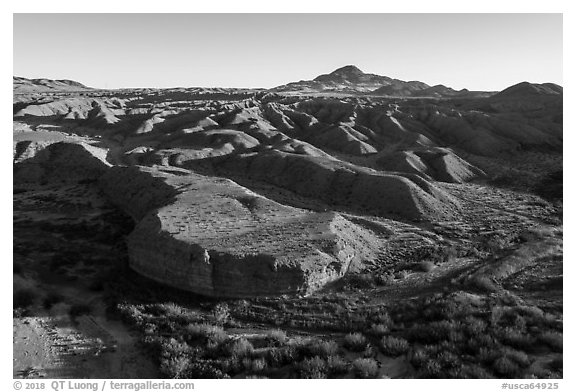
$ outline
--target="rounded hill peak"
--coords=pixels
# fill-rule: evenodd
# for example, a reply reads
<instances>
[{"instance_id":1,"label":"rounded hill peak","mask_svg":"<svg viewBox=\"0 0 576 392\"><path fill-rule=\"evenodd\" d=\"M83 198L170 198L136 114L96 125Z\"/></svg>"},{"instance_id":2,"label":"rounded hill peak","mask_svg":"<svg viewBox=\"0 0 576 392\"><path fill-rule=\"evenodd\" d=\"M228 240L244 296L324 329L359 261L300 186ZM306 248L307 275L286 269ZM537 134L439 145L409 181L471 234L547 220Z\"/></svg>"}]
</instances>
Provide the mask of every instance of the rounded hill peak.
<instances>
[{"instance_id":1,"label":"rounded hill peak","mask_svg":"<svg viewBox=\"0 0 576 392\"><path fill-rule=\"evenodd\" d=\"M348 74L361 75L365 73L362 71L357 67L353 65L346 65L346 66L339 68L332 72L332 74Z\"/></svg>"}]
</instances>

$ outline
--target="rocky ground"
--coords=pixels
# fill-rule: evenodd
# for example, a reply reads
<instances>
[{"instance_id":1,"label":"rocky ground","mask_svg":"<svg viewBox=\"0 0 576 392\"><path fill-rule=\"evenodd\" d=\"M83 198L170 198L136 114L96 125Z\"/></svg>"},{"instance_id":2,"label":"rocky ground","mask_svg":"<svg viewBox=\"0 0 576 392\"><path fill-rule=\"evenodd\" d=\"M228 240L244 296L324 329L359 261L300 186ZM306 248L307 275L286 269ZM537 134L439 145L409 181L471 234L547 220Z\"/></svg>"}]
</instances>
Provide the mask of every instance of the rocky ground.
<instances>
[{"instance_id":1,"label":"rocky ground","mask_svg":"<svg viewBox=\"0 0 576 392\"><path fill-rule=\"evenodd\" d=\"M538 89L538 94L522 97L523 85L499 94L453 95L448 98L393 98L367 94L307 95L256 90L198 89L100 91L62 81L68 88L57 93L31 90L34 82L19 79L14 111L14 375L18 377L337 377L559 377L562 373L562 90ZM452 331L430 337L425 330ZM361 76L365 83L381 79ZM427 314L421 320L411 314Z\"/></svg>"}]
</instances>

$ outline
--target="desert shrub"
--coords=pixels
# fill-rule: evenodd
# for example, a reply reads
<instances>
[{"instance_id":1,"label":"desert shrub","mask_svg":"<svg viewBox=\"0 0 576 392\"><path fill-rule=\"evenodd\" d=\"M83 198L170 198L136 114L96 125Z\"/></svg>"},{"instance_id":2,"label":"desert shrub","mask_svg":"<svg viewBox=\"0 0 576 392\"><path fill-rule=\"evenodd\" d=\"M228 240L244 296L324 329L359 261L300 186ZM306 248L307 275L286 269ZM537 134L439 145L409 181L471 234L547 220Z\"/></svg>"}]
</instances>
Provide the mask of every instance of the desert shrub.
<instances>
[{"instance_id":1,"label":"desert shrub","mask_svg":"<svg viewBox=\"0 0 576 392\"><path fill-rule=\"evenodd\" d=\"M412 351L409 358L410 363L416 368L419 368L424 366L426 362L429 358L429 356L426 350L421 348L417 348Z\"/></svg>"},{"instance_id":2,"label":"desert shrub","mask_svg":"<svg viewBox=\"0 0 576 392\"><path fill-rule=\"evenodd\" d=\"M395 357L404 354L408 351L409 347L409 343L404 339L400 337L388 336L384 336L380 341L380 350L386 355Z\"/></svg>"},{"instance_id":3,"label":"desert shrub","mask_svg":"<svg viewBox=\"0 0 576 392\"><path fill-rule=\"evenodd\" d=\"M247 367L245 364L245 369L250 372L256 373L260 373L264 371L265 370L267 366L267 361L263 358L257 358L251 360L247 358L243 359L249 361L249 363Z\"/></svg>"},{"instance_id":4,"label":"desert shrub","mask_svg":"<svg viewBox=\"0 0 576 392\"><path fill-rule=\"evenodd\" d=\"M220 303L216 305L212 311L212 316L214 320L215 323L222 325L229 321L230 316L230 312L228 304L224 303Z\"/></svg>"},{"instance_id":5,"label":"desert shrub","mask_svg":"<svg viewBox=\"0 0 576 392\"><path fill-rule=\"evenodd\" d=\"M516 329L522 331L526 329L526 325L527 325L526 321L523 315L519 314L517 308L513 308L513 311L511 311L507 318L507 325Z\"/></svg>"},{"instance_id":6,"label":"desert shrub","mask_svg":"<svg viewBox=\"0 0 576 392\"><path fill-rule=\"evenodd\" d=\"M228 357L224 358L220 357L219 360L220 367L223 372L227 374L236 374L240 373L244 370L243 363L243 359L236 357Z\"/></svg>"},{"instance_id":7,"label":"desert shrub","mask_svg":"<svg viewBox=\"0 0 576 392\"><path fill-rule=\"evenodd\" d=\"M165 319L169 319L174 323L182 326L200 321L201 317L194 311L185 307L183 307L173 302L169 302L165 303L159 303L151 305L146 307L146 311L152 315L157 316L164 316Z\"/></svg>"},{"instance_id":8,"label":"desert shrub","mask_svg":"<svg viewBox=\"0 0 576 392\"><path fill-rule=\"evenodd\" d=\"M170 357L162 358L160 365L160 370L161 374L167 378L176 379L181 378L185 378L186 372L190 365L190 359L184 356L180 356L176 357Z\"/></svg>"},{"instance_id":9,"label":"desert shrub","mask_svg":"<svg viewBox=\"0 0 576 392\"><path fill-rule=\"evenodd\" d=\"M313 343L310 347L310 352L314 355L325 359L338 353L339 347L337 343L333 341L328 341L320 340Z\"/></svg>"},{"instance_id":10,"label":"desert shrub","mask_svg":"<svg viewBox=\"0 0 576 392\"><path fill-rule=\"evenodd\" d=\"M457 329L456 323L446 320L442 320L440 321L435 321L425 324L414 324L407 332L410 339L426 343L436 343L451 339Z\"/></svg>"},{"instance_id":11,"label":"desert shrub","mask_svg":"<svg viewBox=\"0 0 576 392\"><path fill-rule=\"evenodd\" d=\"M417 270L424 272L429 272L431 271L435 268L435 264L431 261L427 260L422 260L424 261L420 261L417 265Z\"/></svg>"},{"instance_id":12,"label":"desert shrub","mask_svg":"<svg viewBox=\"0 0 576 392\"><path fill-rule=\"evenodd\" d=\"M148 313L154 316L158 316L175 317L182 313L182 308L178 305L172 302L168 302L164 303L154 303L146 306L145 308Z\"/></svg>"},{"instance_id":13,"label":"desert shrub","mask_svg":"<svg viewBox=\"0 0 576 392\"><path fill-rule=\"evenodd\" d=\"M283 345L287 340L287 336L285 332L279 329L275 329L275 330L268 331L267 335L266 336L268 341L274 345Z\"/></svg>"},{"instance_id":14,"label":"desert shrub","mask_svg":"<svg viewBox=\"0 0 576 392\"><path fill-rule=\"evenodd\" d=\"M377 324L381 324L389 328L393 325L393 321L389 313L385 310L380 309L376 313L372 315L371 319L373 322Z\"/></svg>"},{"instance_id":15,"label":"desert shrub","mask_svg":"<svg viewBox=\"0 0 576 392\"><path fill-rule=\"evenodd\" d=\"M156 335L158 330L157 325L156 325L152 323L146 323L143 327L143 331L144 335Z\"/></svg>"},{"instance_id":16,"label":"desert shrub","mask_svg":"<svg viewBox=\"0 0 576 392\"><path fill-rule=\"evenodd\" d=\"M190 347L186 342L182 342L172 338L165 340L162 344L162 356L166 358L172 358L184 356L190 352Z\"/></svg>"},{"instance_id":17,"label":"desert shrub","mask_svg":"<svg viewBox=\"0 0 576 392\"><path fill-rule=\"evenodd\" d=\"M485 333L487 326L486 322L478 318L472 316L468 316L464 322L464 331L471 337L477 337Z\"/></svg>"},{"instance_id":18,"label":"desert shrub","mask_svg":"<svg viewBox=\"0 0 576 392\"><path fill-rule=\"evenodd\" d=\"M84 315L90 314L92 310L92 308L89 304L83 303L85 304L74 304L70 307L69 311L69 315L73 318L78 317Z\"/></svg>"},{"instance_id":19,"label":"desert shrub","mask_svg":"<svg viewBox=\"0 0 576 392\"><path fill-rule=\"evenodd\" d=\"M495 327L500 325L501 323L502 325L506 324L508 318L511 311L511 308L506 306L495 306L491 309L490 318L490 324Z\"/></svg>"},{"instance_id":20,"label":"desert shrub","mask_svg":"<svg viewBox=\"0 0 576 392\"><path fill-rule=\"evenodd\" d=\"M490 364L492 363L501 356L501 352L499 349L491 347L489 348L485 347L481 347L478 351L476 358L479 362L486 364Z\"/></svg>"},{"instance_id":21,"label":"desert shrub","mask_svg":"<svg viewBox=\"0 0 576 392\"><path fill-rule=\"evenodd\" d=\"M163 350L163 342L161 337L155 336L144 336L139 339L139 342L142 346L149 357L153 358L157 358L161 357Z\"/></svg>"},{"instance_id":22,"label":"desert shrub","mask_svg":"<svg viewBox=\"0 0 576 392\"><path fill-rule=\"evenodd\" d=\"M49 292L46 297L43 299L42 304L45 309L50 309L54 305L58 303L63 301L64 297L60 294L55 292Z\"/></svg>"},{"instance_id":23,"label":"desert shrub","mask_svg":"<svg viewBox=\"0 0 576 392\"><path fill-rule=\"evenodd\" d=\"M551 331L547 331L542 333L538 336L538 340L543 343L547 345L555 352L559 352L559 353L563 352L563 334L558 332Z\"/></svg>"},{"instance_id":24,"label":"desert shrub","mask_svg":"<svg viewBox=\"0 0 576 392\"><path fill-rule=\"evenodd\" d=\"M386 286L392 284L395 280L394 275L393 273L385 272L387 273L382 273L375 276L374 279L375 284L379 286Z\"/></svg>"},{"instance_id":25,"label":"desert shrub","mask_svg":"<svg viewBox=\"0 0 576 392\"><path fill-rule=\"evenodd\" d=\"M207 323L199 324L194 323L187 325L184 329L184 336L187 342L191 343L196 342L204 344L208 344L213 347L221 344L228 339L228 336L221 326L206 324Z\"/></svg>"},{"instance_id":26,"label":"desert shrub","mask_svg":"<svg viewBox=\"0 0 576 392\"><path fill-rule=\"evenodd\" d=\"M216 379L220 379L229 378L228 374L225 373L211 362L205 361L192 361L186 373L186 378L197 378Z\"/></svg>"},{"instance_id":27,"label":"desert shrub","mask_svg":"<svg viewBox=\"0 0 576 392\"><path fill-rule=\"evenodd\" d=\"M254 350L253 345L245 338L240 338L228 343L226 347L226 351L229 356L233 356L241 358L251 355Z\"/></svg>"},{"instance_id":28,"label":"desert shrub","mask_svg":"<svg viewBox=\"0 0 576 392\"><path fill-rule=\"evenodd\" d=\"M508 348L503 349L503 355L511 360L523 368L528 367L530 364L530 360L527 354L524 352Z\"/></svg>"},{"instance_id":29,"label":"desert shrub","mask_svg":"<svg viewBox=\"0 0 576 392\"><path fill-rule=\"evenodd\" d=\"M241 358L243 359L237 358L241 361L242 369L244 369L246 371L250 372L251 370L252 363L252 359L248 357Z\"/></svg>"},{"instance_id":30,"label":"desert shrub","mask_svg":"<svg viewBox=\"0 0 576 392\"><path fill-rule=\"evenodd\" d=\"M312 344L312 340L309 338L304 338L299 336L294 338L289 342L288 346L293 348L294 356L299 360L303 358L312 356L310 348Z\"/></svg>"},{"instance_id":31,"label":"desert shrub","mask_svg":"<svg viewBox=\"0 0 576 392\"><path fill-rule=\"evenodd\" d=\"M357 358L352 362L352 366L354 373L357 377L366 379L367 378L375 378L378 374L379 367L377 363L374 359L370 358Z\"/></svg>"},{"instance_id":32,"label":"desert shrub","mask_svg":"<svg viewBox=\"0 0 576 392\"><path fill-rule=\"evenodd\" d=\"M459 375L459 378L468 379L484 379L493 378L491 374L487 370L480 366L476 364L464 364L461 368Z\"/></svg>"},{"instance_id":33,"label":"desert shrub","mask_svg":"<svg viewBox=\"0 0 576 392\"><path fill-rule=\"evenodd\" d=\"M293 346L283 346L285 347L278 348L274 347L267 351L266 356L267 361L271 367L280 367L284 366L288 364L292 364L296 359L297 355L296 350Z\"/></svg>"},{"instance_id":34,"label":"desert shrub","mask_svg":"<svg viewBox=\"0 0 576 392\"><path fill-rule=\"evenodd\" d=\"M515 308L519 314L523 315L531 324L539 324L544 318L544 311L536 306L530 306L520 305Z\"/></svg>"},{"instance_id":35,"label":"desert shrub","mask_svg":"<svg viewBox=\"0 0 576 392\"><path fill-rule=\"evenodd\" d=\"M31 306L35 303L37 296L36 292L31 289L20 289L15 291L13 295L13 308L16 309L21 308L25 309Z\"/></svg>"},{"instance_id":36,"label":"desert shrub","mask_svg":"<svg viewBox=\"0 0 576 392\"><path fill-rule=\"evenodd\" d=\"M368 331L369 334L374 336L377 337L382 337L388 334L390 330L389 326L385 324L373 324L369 330Z\"/></svg>"},{"instance_id":37,"label":"desert shrub","mask_svg":"<svg viewBox=\"0 0 576 392\"><path fill-rule=\"evenodd\" d=\"M337 355L330 355L326 360L327 365L329 374L334 375L339 375L347 373L349 370L349 365L344 359Z\"/></svg>"},{"instance_id":38,"label":"desert shrub","mask_svg":"<svg viewBox=\"0 0 576 392\"><path fill-rule=\"evenodd\" d=\"M325 360L317 356L305 359L298 364L297 367L299 374L301 378L310 379L320 379L327 378L327 365Z\"/></svg>"},{"instance_id":39,"label":"desert shrub","mask_svg":"<svg viewBox=\"0 0 576 392\"><path fill-rule=\"evenodd\" d=\"M116 308L119 312L122 319L128 323L134 325L141 325L144 321L145 317L141 310L137 306L130 304L119 304Z\"/></svg>"},{"instance_id":40,"label":"desert shrub","mask_svg":"<svg viewBox=\"0 0 576 392\"><path fill-rule=\"evenodd\" d=\"M208 325L206 324L198 324L194 323L189 325L184 328L185 336L187 340L194 340L203 338L207 336L207 329Z\"/></svg>"},{"instance_id":41,"label":"desert shrub","mask_svg":"<svg viewBox=\"0 0 576 392\"><path fill-rule=\"evenodd\" d=\"M446 368L450 369L457 368L460 364L460 360L458 356L451 351L442 351L437 357L437 359L440 363L443 368Z\"/></svg>"},{"instance_id":42,"label":"desert shrub","mask_svg":"<svg viewBox=\"0 0 576 392\"><path fill-rule=\"evenodd\" d=\"M488 334L483 334L485 335L480 335L475 338L476 339L472 339L469 341L475 341L479 346L480 347L497 347L500 345L499 344L492 335Z\"/></svg>"},{"instance_id":43,"label":"desert shrub","mask_svg":"<svg viewBox=\"0 0 576 392\"><path fill-rule=\"evenodd\" d=\"M506 327L497 331L497 335L500 341L505 344L516 348L523 349L529 349L533 343L533 339L529 335L525 334L518 330L512 327Z\"/></svg>"},{"instance_id":44,"label":"desert shrub","mask_svg":"<svg viewBox=\"0 0 576 392\"><path fill-rule=\"evenodd\" d=\"M356 332L358 333L351 333L347 334L344 338L344 347L351 351L356 352L360 352L366 349L367 345L367 341L365 337L362 333Z\"/></svg>"},{"instance_id":45,"label":"desert shrub","mask_svg":"<svg viewBox=\"0 0 576 392\"><path fill-rule=\"evenodd\" d=\"M433 359L431 358L426 361L424 365L420 370L419 376L425 378L443 378L443 369L440 363L437 359Z\"/></svg>"},{"instance_id":46,"label":"desert shrub","mask_svg":"<svg viewBox=\"0 0 576 392\"><path fill-rule=\"evenodd\" d=\"M228 338L228 334L221 328L217 326L211 326L206 330L208 343L214 346L220 345L221 344L225 342Z\"/></svg>"},{"instance_id":47,"label":"desert shrub","mask_svg":"<svg viewBox=\"0 0 576 392\"><path fill-rule=\"evenodd\" d=\"M509 378L513 378L516 377L519 371L519 367L513 360L508 357L504 356L499 358L494 361L493 365L493 369L498 375Z\"/></svg>"}]
</instances>

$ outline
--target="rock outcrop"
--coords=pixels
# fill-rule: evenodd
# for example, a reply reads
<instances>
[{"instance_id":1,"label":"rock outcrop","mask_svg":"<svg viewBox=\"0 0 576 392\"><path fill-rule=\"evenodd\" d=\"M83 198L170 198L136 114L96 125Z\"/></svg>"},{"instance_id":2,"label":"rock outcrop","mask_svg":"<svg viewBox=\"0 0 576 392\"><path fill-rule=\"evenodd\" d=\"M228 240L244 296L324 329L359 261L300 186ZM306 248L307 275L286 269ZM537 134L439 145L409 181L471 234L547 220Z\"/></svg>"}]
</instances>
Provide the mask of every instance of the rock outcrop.
<instances>
[{"instance_id":1,"label":"rock outcrop","mask_svg":"<svg viewBox=\"0 0 576 392\"><path fill-rule=\"evenodd\" d=\"M289 294L308 294L343 276L352 264L374 259L379 240L372 234L332 212L314 213L285 206L258 195L228 179L201 176L187 171L139 167L113 167L101 179L102 187L111 200L131 215L138 222L128 241L131 267L143 275L160 282L203 295L225 297L244 297Z\"/></svg>"}]
</instances>

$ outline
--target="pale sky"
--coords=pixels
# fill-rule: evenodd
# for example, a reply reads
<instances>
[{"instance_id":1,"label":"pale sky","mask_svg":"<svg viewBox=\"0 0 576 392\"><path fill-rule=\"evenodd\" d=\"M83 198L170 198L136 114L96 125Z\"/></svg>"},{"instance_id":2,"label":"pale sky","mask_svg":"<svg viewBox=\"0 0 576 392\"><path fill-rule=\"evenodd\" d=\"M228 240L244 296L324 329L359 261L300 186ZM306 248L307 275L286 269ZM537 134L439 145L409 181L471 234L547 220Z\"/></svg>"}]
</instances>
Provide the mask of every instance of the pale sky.
<instances>
[{"instance_id":1,"label":"pale sky","mask_svg":"<svg viewBox=\"0 0 576 392\"><path fill-rule=\"evenodd\" d=\"M500 90L522 81L562 83L562 14L14 14L14 75L31 78L70 79L98 88L147 87L272 87L294 81L311 79L345 65L354 64L363 71L405 80L419 80L431 85L442 84L458 89L483 90Z\"/></svg>"}]
</instances>

